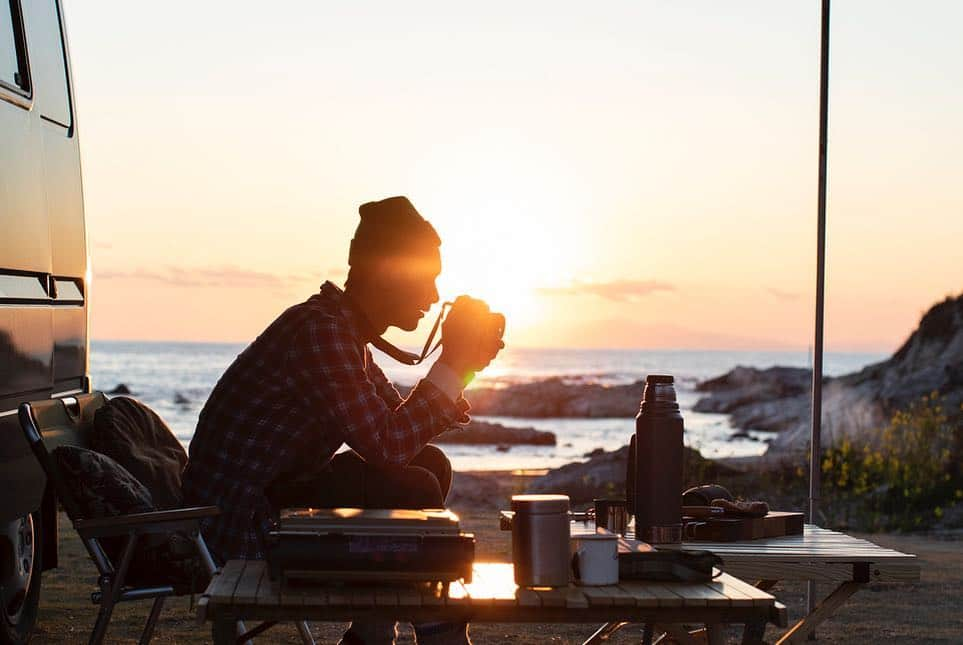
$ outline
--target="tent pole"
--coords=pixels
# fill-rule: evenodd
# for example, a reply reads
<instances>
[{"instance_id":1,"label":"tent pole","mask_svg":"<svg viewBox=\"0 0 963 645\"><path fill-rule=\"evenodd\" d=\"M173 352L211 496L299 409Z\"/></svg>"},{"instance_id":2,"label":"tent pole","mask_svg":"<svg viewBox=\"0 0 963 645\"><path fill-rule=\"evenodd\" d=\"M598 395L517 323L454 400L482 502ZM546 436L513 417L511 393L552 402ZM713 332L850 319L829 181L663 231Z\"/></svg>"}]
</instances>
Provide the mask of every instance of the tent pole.
<instances>
[{"instance_id":1,"label":"tent pole","mask_svg":"<svg viewBox=\"0 0 963 645\"><path fill-rule=\"evenodd\" d=\"M815 524L817 520L820 492L821 456L820 445L822 406L823 346L825 275L825 251L827 184L827 156L829 49L830 35L830 0L821 0L821 32L819 94L819 143L818 176L816 292L814 349L812 383L810 470L808 518L810 523ZM808 602L810 610L814 609L816 602L815 584L810 582L808 588ZM810 634L811 639L815 639L815 634Z\"/></svg>"}]
</instances>

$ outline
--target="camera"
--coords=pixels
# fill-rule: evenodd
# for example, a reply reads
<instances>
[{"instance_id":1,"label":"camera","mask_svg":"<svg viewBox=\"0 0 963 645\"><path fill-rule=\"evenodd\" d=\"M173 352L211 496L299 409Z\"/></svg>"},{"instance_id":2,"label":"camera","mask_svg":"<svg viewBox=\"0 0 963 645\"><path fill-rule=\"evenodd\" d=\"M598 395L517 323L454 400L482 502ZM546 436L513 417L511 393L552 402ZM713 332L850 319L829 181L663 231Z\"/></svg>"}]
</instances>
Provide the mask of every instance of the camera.
<instances>
[{"instance_id":1,"label":"camera","mask_svg":"<svg viewBox=\"0 0 963 645\"><path fill-rule=\"evenodd\" d=\"M481 345L490 344L502 339L505 327L505 317L501 313L491 312L489 306L482 300L465 295L461 295L456 298L454 302L446 302L442 307L450 306L450 310L442 325L443 337L446 329L451 330L447 333L468 334L476 338Z\"/></svg>"},{"instance_id":2,"label":"camera","mask_svg":"<svg viewBox=\"0 0 963 645\"><path fill-rule=\"evenodd\" d=\"M504 345L502 339L505 327L505 317L499 313L492 312L487 304L482 300L463 295L455 299L447 316L442 325L442 334L443 356L459 370L472 372L485 368Z\"/></svg>"},{"instance_id":3,"label":"camera","mask_svg":"<svg viewBox=\"0 0 963 645\"><path fill-rule=\"evenodd\" d=\"M506 321L503 314L491 311L488 305L482 300L463 295L444 303L420 355L396 347L382 338L377 338L371 341L376 348L399 362L408 365L416 365L422 362L443 344L442 338L432 347L432 343L440 327L449 340L449 345L458 344L458 350L466 351L483 363L490 361L502 346L501 340L504 333Z\"/></svg>"}]
</instances>

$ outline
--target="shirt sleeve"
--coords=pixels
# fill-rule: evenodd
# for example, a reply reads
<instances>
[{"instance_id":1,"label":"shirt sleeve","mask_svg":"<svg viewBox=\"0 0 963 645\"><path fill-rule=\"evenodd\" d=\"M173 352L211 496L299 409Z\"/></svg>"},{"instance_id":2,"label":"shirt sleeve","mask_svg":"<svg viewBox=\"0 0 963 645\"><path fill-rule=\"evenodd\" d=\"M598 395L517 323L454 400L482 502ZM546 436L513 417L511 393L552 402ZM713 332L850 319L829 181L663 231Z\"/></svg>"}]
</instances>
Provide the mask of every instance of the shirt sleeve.
<instances>
[{"instance_id":1,"label":"shirt sleeve","mask_svg":"<svg viewBox=\"0 0 963 645\"><path fill-rule=\"evenodd\" d=\"M404 400L394 385L387 377L378 365L374 362L371 350L365 347L365 359L366 369L369 379L374 384L377 394L384 400L387 405L393 409L398 407Z\"/></svg>"},{"instance_id":2,"label":"shirt sleeve","mask_svg":"<svg viewBox=\"0 0 963 645\"><path fill-rule=\"evenodd\" d=\"M463 413L459 406L448 398L438 387L426 380L419 381L407 398L392 406L379 394L378 387L365 370L365 349L341 320L332 317L307 322L298 335L292 357L295 386L310 400L328 413L342 440L368 462L377 465L406 465L434 436L450 427Z\"/></svg>"}]
</instances>

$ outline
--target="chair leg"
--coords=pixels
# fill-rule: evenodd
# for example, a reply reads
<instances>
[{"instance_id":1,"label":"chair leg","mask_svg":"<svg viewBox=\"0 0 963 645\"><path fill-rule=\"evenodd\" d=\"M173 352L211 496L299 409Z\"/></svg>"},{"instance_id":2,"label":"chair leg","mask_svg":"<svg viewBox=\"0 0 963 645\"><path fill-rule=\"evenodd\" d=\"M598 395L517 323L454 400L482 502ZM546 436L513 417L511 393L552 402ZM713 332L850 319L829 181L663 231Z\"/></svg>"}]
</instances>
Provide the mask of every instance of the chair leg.
<instances>
[{"instance_id":1,"label":"chair leg","mask_svg":"<svg viewBox=\"0 0 963 645\"><path fill-rule=\"evenodd\" d=\"M101 597L100 608L89 642L92 645L100 645L105 637L114 606L119 601L122 591L124 580L133 556L138 536L132 532L128 537L121 559L120 565L111 577L101 578L101 587L103 592Z\"/></svg>"},{"instance_id":2,"label":"chair leg","mask_svg":"<svg viewBox=\"0 0 963 645\"><path fill-rule=\"evenodd\" d=\"M101 603L93 630L88 641L89 645L101 645L106 634L114 606L114 604L109 597L104 597Z\"/></svg>"},{"instance_id":3,"label":"chair leg","mask_svg":"<svg viewBox=\"0 0 963 645\"><path fill-rule=\"evenodd\" d=\"M192 538L206 571L209 575L213 575L217 570L218 568L202 536L199 531L193 533Z\"/></svg>"},{"instance_id":4,"label":"chair leg","mask_svg":"<svg viewBox=\"0 0 963 645\"><path fill-rule=\"evenodd\" d=\"M236 637L235 641L245 634L247 633L247 629L243 621L237 621L235 625ZM254 645L252 640L247 640L241 645Z\"/></svg>"},{"instance_id":5,"label":"chair leg","mask_svg":"<svg viewBox=\"0 0 963 645\"><path fill-rule=\"evenodd\" d=\"M151 610L146 623L139 642L140 645L148 645L151 639L155 626L164 604L165 597L161 596L154 599Z\"/></svg>"},{"instance_id":6,"label":"chair leg","mask_svg":"<svg viewBox=\"0 0 963 645\"><path fill-rule=\"evenodd\" d=\"M307 621L301 621L296 623L297 629L300 635L303 645L317 645L312 635Z\"/></svg>"}]
</instances>

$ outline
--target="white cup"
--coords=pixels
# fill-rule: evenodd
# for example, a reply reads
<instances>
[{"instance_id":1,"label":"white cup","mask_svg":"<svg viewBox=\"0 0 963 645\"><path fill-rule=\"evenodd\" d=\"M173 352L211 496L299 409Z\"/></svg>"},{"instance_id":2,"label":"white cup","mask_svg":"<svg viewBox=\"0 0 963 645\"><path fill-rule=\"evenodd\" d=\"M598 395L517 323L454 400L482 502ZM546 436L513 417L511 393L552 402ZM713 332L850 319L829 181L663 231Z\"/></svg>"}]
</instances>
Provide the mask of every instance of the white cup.
<instances>
[{"instance_id":1,"label":"white cup","mask_svg":"<svg viewBox=\"0 0 963 645\"><path fill-rule=\"evenodd\" d=\"M612 533L600 533L571 536L572 566L575 581L579 584L587 586L597 586L617 584L619 579L618 574L618 536Z\"/></svg>"}]
</instances>

